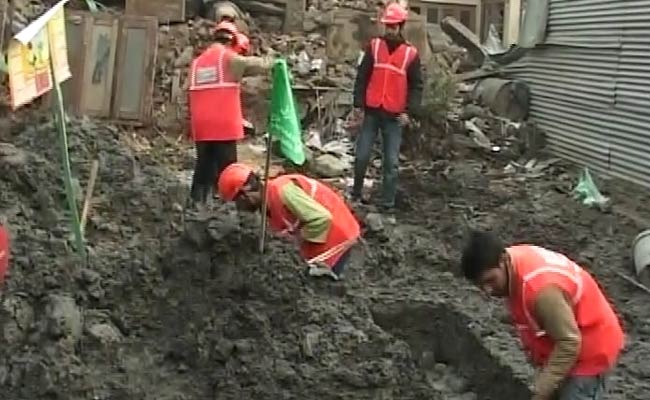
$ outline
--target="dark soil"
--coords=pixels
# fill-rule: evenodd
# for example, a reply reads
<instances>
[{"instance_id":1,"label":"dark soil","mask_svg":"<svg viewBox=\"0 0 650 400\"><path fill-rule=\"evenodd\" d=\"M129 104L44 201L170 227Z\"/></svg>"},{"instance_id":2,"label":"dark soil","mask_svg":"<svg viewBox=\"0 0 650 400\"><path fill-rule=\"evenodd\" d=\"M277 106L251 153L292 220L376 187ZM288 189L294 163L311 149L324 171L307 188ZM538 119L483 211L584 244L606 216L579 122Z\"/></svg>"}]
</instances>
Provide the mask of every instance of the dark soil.
<instances>
[{"instance_id":1,"label":"dark soil","mask_svg":"<svg viewBox=\"0 0 650 400\"><path fill-rule=\"evenodd\" d=\"M367 245L358 247L344 283L304 277L304 267L291 245L272 238L263 259L256 253L258 219L240 217L228 206L215 206L211 218L205 222L183 208L188 187L178 176L192 154L161 137L148 141L90 121L74 122L70 134L73 168L83 187L94 157L101 163L92 216L87 229L89 260L79 260L73 252L67 220L56 137L51 126L34 118L33 123L0 132L0 141L14 144L26 157L22 163L0 157L0 215L6 218L14 240L12 269L5 292L0 330L4 336L0 348L0 399L305 399L529 399L527 386L532 372L518 348L500 304L488 302L454 274L460 245L467 225L493 228L511 242L530 242L565 252L596 274L624 317L630 342L612 382L612 398L647 400L650 350L647 340L650 326L646 295L615 275L613 271L628 271L630 244L639 227L622 217L584 208L566 193L576 176L559 167L538 180L500 174L504 162L475 155L461 159L405 164L402 181L405 195L395 224L366 232ZM358 210L363 219L368 210Z\"/></svg>"}]
</instances>

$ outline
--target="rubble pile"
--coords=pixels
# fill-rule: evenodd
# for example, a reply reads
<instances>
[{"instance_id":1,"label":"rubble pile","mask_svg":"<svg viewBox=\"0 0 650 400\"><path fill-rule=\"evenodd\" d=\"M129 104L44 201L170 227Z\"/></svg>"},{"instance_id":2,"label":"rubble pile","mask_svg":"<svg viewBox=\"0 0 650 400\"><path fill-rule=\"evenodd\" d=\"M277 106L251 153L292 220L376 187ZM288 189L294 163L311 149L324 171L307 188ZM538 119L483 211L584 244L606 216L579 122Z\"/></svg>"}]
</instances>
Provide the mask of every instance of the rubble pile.
<instances>
[{"instance_id":1,"label":"rubble pile","mask_svg":"<svg viewBox=\"0 0 650 400\"><path fill-rule=\"evenodd\" d=\"M192 59L212 43L211 35L212 21L199 18L184 24L160 26L156 81L154 96L154 109L157 116L155 123L164 130L175 129L184 129L186 115L185 94L182 89L187 79L189 67ZM317 86L352 88L355 73L354 64L342 64L328 65L325 52L326 38L318 32L305 35L263 34L253 27L251 35L252 48L255 55L264 56L272 54L282 54L287 60L292 72L294 86L306 88ZM243 89L245 114L258 126L263 127L265 121L267 92L270 86L268 76L246 78L243 83ZM302 103L314 98L313 92L297 93ZM309 107L302 107L301 110L306 113Z\"/></svg>"}]
</instances>

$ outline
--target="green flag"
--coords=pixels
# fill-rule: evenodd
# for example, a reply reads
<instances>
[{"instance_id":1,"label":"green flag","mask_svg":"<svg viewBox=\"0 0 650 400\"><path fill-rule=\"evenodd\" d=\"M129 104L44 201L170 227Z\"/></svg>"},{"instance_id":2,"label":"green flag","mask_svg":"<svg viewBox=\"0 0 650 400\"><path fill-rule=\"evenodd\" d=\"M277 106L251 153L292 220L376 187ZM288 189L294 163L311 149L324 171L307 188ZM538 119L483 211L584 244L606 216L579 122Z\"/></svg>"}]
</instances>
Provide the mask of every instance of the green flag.
<instances>
[{"instance_id":1,"label":"green flag","mask_svg":"<svg viewBox=\"0 0 650 400\"><path fill-rule=\"evenodd\" d=\"M305 156L302 142L300 122L299 121L291 87L289 73L286 61L281 59L275 61L273 69L273 74L268 129L269 134L280 142L280 149L283 155L295 164L302 165L305 161Z\"/></svg>"}]
</instances>

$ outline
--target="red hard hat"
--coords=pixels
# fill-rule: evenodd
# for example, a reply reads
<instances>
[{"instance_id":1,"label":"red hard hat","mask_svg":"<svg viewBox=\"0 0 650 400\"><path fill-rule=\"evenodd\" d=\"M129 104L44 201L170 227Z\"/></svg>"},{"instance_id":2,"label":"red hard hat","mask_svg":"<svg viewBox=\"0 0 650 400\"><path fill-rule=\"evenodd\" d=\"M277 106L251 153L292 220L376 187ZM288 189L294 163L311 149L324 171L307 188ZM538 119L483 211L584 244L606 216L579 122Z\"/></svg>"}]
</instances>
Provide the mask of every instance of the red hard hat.
<instances>
[{"instance_id":1,"label":"red hard hat","mask_svg":"<svg viewBox=\"0 0 650 400\"><path fill-rule=\"evenodd\" d=\"M381 18L381 23L389 25L399 24L405 22L408 17L408 11L401 6L397 3L390 3L385 9L383 14Z\"/></svg>"},{"instance_id":2,"label":"red hard hat","mask_svg":"<svg viewBox=\"0 0 650 400\"><path fill-rule=\"evenodd\" d=\"M238 194L240 193L253 171L249 166L241 163L233 163L224 169L220 175L218 181L218 192L223 201L233 201Z\"/></svg>"},{"instance_id":3,"label":"red hard hat","mask_svg":"<svg viewBox=\"0 0 650 400\"><path fill-rule=\"evenodd\" d=\"M235 24L231 22L227 21L220 21L216 26L214 30L214 32L223 31L225 31L233 35L235 35L239 32Z\"/></svg>"},{"instance_id":4,"label":"red hard hat","mask_svg":"<svg viewBox=\"0 0 650 400\"><path fill-rule=\"evenodd\" d=\"M250 49L250 41L248 37L244 34L242 33L238 33L235 35L236 39L236 43L235 48L234 46L236 52L241 55L246 55L249 53Z\"/></svg>"},{"instance_id":5,"label":"red hard hat","mask_svg":"<svg viewBox=\"0 0 650 400\"><path fill-rule=\"evenodd\" d=\"M0 282L1 284L4 280L5 275L8 269L9 263L9 236L7 230L2 226L0 226Z\"/></svg>"}]
</instances>

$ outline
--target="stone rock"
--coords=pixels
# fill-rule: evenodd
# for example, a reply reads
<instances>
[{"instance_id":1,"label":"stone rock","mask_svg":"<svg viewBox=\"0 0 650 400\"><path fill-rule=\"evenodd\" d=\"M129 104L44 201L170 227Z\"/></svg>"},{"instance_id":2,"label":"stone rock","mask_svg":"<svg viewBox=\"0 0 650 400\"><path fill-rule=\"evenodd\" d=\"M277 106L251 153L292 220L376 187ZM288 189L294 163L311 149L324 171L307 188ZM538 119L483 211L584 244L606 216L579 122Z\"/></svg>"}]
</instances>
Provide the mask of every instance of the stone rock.
<instances>
[{"instance_id":1,"label":"stone rock","mask_svg":"<svg viewBox=\"0 0 650 400\"><path fill-rule=\"evenodd\" d=\"M224 338L215 345L214 350L215 358L219 361L224 362L229 359L233 352L235 348L235 346L233 342Z\"/></svg>"},{"instance_id":2,"label":"stone rock","mask_svg":"<svg viewBox=\"0 0 650 400\"><path fill-rule=\"evenodd\" d=\"M337 157L333 155L329 154L322 154L314 159L312 166L312 168L316 174L322 177L329 178L339 177L344 175L346 170L349 168L349 165Z\"/></svg>"},{"instance_id":3,"label":"stone rock","mask_svg":"<svg viewBox=\"0 0 650 400\"><path fill-rule=\"evenodd\" d=\"M304 356L310 358L314 356L314 345L316 345L318 341L320 334L316 332L309 332L304 335L302 342L302 352Z\"/></svg>"},{"instance_id":4,"label":"stone rock","mask_svg":"<svg viewBox=\"0 0 650 400\"><path fill-rule=\"evenodd\" d=\"M189 46L185 47L181 54L180 53L174 62L174 67L178 68L188 66L191 62L193 58L193 54L194 50L192 46Z\"/></svg>"},{"instance_id":5,"label":"stone rock","mask_svg":"<svg viewBox=\"0 0 650 400\"><path fill-rule=\"evenodd\" d=\"M88 333L95 339L104 344L120 342L122 338L121 334L117 328L109 324L103 323L93 325L88 329Z\"/></svg>"},{"instance_id":6,"label":"stone rock","mask_svg":"<svg viewBox=\"0 0 650 400\"><path fill-rule=\"evenodd\" d=\"M275 361L274 369L276 375L280 381L286 381L294 379L297 375L294 369L287 360L280 359Z\"/></svg>"},{"instance_id":7,"label":"stone rock","mask_svg":"<svg viewBox=\"0 0 650 400\"><path fill-rule=\"evenodd\" d=\"M33 322L34 318L34 313L30 304L23 298L15 296L12 296L5 299L3 306L4 309L11 319L5 323L3 331L5 343L14 343L19 341L23 338Z\"/></svg>"},{"instance_id":8,"label":"stone rock","mask_svg":"<svg viewBox=\"0 0 650 400\"><path fill-rule=\"evenodd\" d=\"M378 213L368 213L366 216L366 223L370 231L377 232L381 231L384 229L384 225L382 215Z\"/></svg>"},{"instance_id":9,"label":"stone rock","mask_svg":"<svg viewBox=\"0 0 650 400\"><path fill-rule=\"evenodd\" d=\"M0 143L0 163L5 163L13 167L17 167L26 165L27 160L27 154L13 145L8 143Z\"/></svg>"},{"instance_id":10,"label":"stone rock","mask_svg":"<svg viewBox=\"0 0 650 400\"><path fill-rule=\"evenodd\" d=\"M55 339L66 338L75 343L80 337L82 332L82 315L73 298L63 295L50 295L45 309L46 317L47 331L50 336Z\"/></svg>"}]
</instances>

